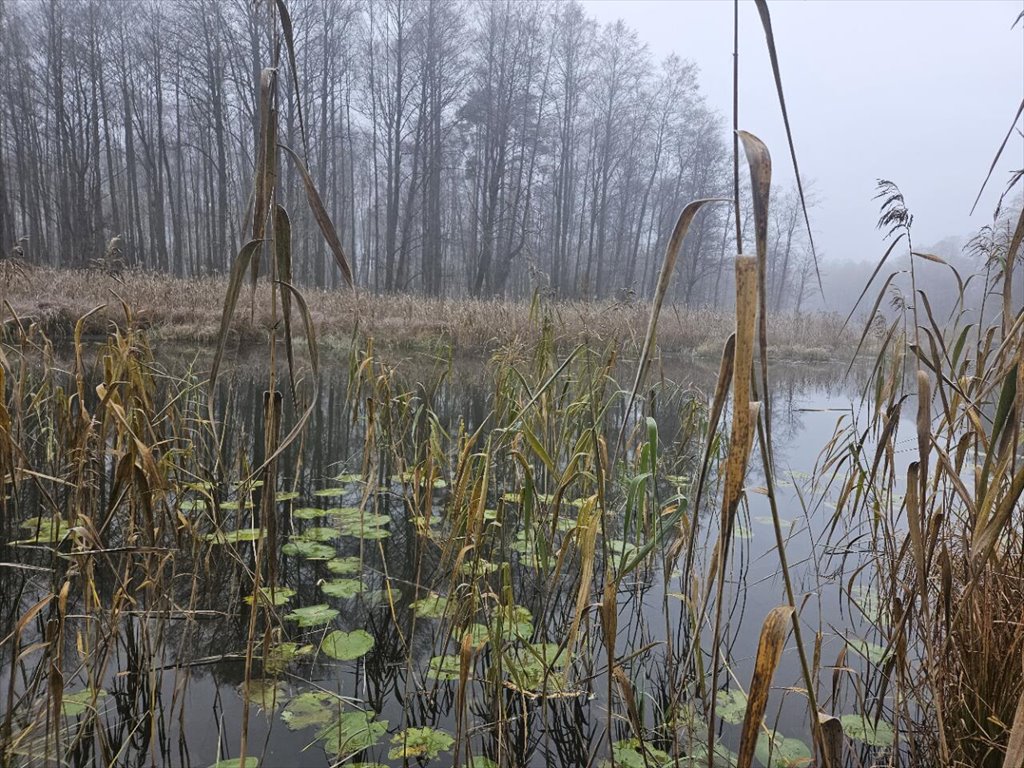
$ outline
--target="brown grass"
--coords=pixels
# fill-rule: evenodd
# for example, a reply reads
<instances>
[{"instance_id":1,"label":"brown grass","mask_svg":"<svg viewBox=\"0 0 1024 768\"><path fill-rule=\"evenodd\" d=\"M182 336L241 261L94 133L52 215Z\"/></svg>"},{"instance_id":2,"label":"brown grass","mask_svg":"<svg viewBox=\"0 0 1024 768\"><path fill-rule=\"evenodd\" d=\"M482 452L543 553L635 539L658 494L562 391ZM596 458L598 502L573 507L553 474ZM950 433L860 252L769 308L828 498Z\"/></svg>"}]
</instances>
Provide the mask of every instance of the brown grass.
<instances>
[{"instance_id":1,"label":"brown grass","mask_svg":"<svg viewBox=\"0 0 1024 768\"><path fill-rule=\"evenodd\" d=\"M3 295L23 322L36 322L53 338L70 338L75 321L97 306L106 305L86 320L86 335L105 335L114 323L123 323L122 299L156 340L209 345L216 341L227 280L223 277L184 279L143 272L128 272L118 278L93 270L33 269L7 285ZM456 354L485 354L507 344L532 344L539 338L542 324L529 303L507 300L439 299L410 295L376 296L363 292L310 290L304 292L321 339L329 346L343 346L356 334L373 337L378 346L396 348L450 347ZM650 304L551 300L542 305L559 343L603 344L617 339L638 348L650 314ZM847 359L857 340L852 333L842 331L841 317L816 314L774 316L769 341L773 359ZM707 309L669 305L661 312L658 340L662 354L695 354L714 357L720 354L721 340L731 333L736 318L731 307ZM253 302L244 290L231 328L243 344L264 340L271 323L267 284L261 283ZM3 322L12 323L10 312L3 307Z\"/></svg>"}]
</instances>

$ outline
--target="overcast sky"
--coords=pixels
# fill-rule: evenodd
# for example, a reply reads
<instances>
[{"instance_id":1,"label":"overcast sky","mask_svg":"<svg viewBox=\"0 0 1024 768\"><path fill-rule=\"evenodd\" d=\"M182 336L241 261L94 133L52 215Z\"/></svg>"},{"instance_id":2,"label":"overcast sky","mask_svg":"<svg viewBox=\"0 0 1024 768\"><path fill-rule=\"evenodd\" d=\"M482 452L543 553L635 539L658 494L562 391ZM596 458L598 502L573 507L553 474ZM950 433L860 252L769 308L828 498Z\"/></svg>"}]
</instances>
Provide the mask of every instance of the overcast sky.
<instances>
[{"instance_id":1,"label":"overcast sky","mask_svg":"<svg viewBox=\"0 0 1024 768\"><path fill-rule=\"evenodd\" d=\"M873 199L876 178L888 178L899 184L915 217L915 242L921 248L949 235L967 235L987 222L1012 169L1024 168L1024 142L1019 133L1012 139L973 218L968 212L994 155L1024 95L1024 25L1010 26L1024 7L1024 0L774 0L770 6L782 77L802 174L812 184L819 203L811 213L817 248L828 259L877 260L883 249L877 230L878 202ZM731 122L732 54L732 3L727 0L582 0L589 13L603 24L621 18L636 30L658 61L673 52L697 62L701 71L700 83L710 105ZM759 135L771 149L777 184L790 183L793 177L763 33L754 3L740 0L740 127Z\"/></svg>"}]
</instances>

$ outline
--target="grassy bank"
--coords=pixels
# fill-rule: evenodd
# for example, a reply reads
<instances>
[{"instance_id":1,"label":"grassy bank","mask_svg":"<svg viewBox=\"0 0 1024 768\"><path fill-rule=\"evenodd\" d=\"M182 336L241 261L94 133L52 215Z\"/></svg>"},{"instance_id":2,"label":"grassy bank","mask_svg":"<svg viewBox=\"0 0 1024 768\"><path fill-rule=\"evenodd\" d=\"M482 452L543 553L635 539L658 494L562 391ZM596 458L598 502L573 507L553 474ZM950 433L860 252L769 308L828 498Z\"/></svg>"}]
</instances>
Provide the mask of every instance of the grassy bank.
<instances>
[{"instance_id":1,"label":"grassy bank","mask_svg":"<svg viewBox=\"0 0 1024 768\"><path fill-rule=\"evenodd\" d=\"M124 322L123 301L155 340L202 344L213 343L218 333L227 278L182 279L144 272L129 272L116 278L94 270L33 269L10 280L4 288L3 321L11 324L11 308L23 324L38 323L51 338L70 338L77 320L98 307L85 321L85 334L100 337ZM372 337L382 348L413 349L449 347L457 354L483 354L511 344L535 344L542 327L536 305L508 300L438 299L409 295L378 296L346 290L328 291L308 289L304 293L323 344L344 347L356 333ZM594 345L618 339L638 347L651 310L648 303L549 301L542 307L558 343ZM842 318L830 314L776 315L770 325L770 344L775 358L802 360L848 358L856 345L859 328L842 330ZM731 308L705 309L669 306L661 314L658 330L662 352L719 356L721 340L732 330L736 318ZM262 280L252 302L244 291L233 321L234 336L244 345L263 341L271 324L269 288Z\"/></svg>"}]
</instances>

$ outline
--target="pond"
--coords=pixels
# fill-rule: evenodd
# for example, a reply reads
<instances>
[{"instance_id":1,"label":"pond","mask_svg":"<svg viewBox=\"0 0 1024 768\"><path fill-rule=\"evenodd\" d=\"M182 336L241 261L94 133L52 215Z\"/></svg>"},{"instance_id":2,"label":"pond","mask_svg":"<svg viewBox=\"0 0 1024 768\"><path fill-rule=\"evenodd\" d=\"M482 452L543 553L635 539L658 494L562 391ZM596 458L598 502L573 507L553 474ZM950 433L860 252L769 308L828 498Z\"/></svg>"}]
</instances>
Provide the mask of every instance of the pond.
<instances>
[{"instance_id":1,"label":"pond","mask_svg":"<svg viewBox=\"0 0 1024 768\"><path fill-rule=\"evenodd\" d=\"M623 412L633 369L599 353L510 352L487 361L412 356L386 365L366 354L325 358L315 391L308 370L293 385L282 372L283 425L275 437L266 431L268 376L260 362L239 361L222 377L208 411L201 363L177 353L159 361L124 349L99 353L76 382L74 361L35 366L8 390L35 393L8 410L23 454L6 453L8 483L0 561L0 737L11 765L92 765L236 766L243 739L248 766L401 765L529 766L708 765L708 704L716 695L715 766L733 762L763 620L787 598L763 467L753 459L725 571L720 642L713 652L713 553L719 530L719 440L708 440L708 401L718 370L699 359L664 360L648 381L646 418ZM890 748L884 721L861 716L886 701L877 681L886 653L873 634L879 617L861 520L844 519L822 455L858 451L868 372L838 363L773 365L771 405L778 521L820 708L845 718L848 752L866 764ZM813 765L806 687L792 631L774 679L757 759L766 765ZM308 406L306 430L266 468L265 459ZM691 519L701 458L710 443L710 478L694 525Z\"/></svg>"}]
</instances>

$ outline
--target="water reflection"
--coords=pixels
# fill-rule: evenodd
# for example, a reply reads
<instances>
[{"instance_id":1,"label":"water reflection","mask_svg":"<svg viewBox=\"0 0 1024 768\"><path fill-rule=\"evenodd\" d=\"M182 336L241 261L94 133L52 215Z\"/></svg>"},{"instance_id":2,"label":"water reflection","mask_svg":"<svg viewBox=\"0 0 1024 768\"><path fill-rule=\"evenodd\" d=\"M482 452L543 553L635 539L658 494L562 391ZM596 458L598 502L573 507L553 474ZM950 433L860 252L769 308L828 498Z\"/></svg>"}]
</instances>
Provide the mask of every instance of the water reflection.
<instances>
[{"instance_id":1,"label":"water reflection","mask_svg":"<svg viewBox=\"0 0 1024 768\"><path fill-rule=\"evenodd\" d=\"M660 734L659 748L672 750L676 722L692 714L677 682L708 666L710 658L673 659L670 649L688 647L693 631L687 598L694 588L662 557L630 574L619 587L615 656L627 683L615 680L598 631L584 632L564 691L539 698L487 676L489 671L509 661L491 646L479 648L466 663L481 681L468 692L429 673L432 658L466 652L448 622L418 615L415 604L453 584L448 552L457 533L443 517L454 477L440 477L437 489L402 475L422 458L415 453L439 429L453 453L462 437L488 428L503 385L481 361L410 360L403 362L386 388L372 388L341 365L326 369L306 434L280 457L281 489L296 493L274 511L285 536L331 525L328 511L309 521L295 515L300 509L357 509L382 517L384 537L356 536L327 541L332 558L356 558L359 590L353 597L325 599L322 586L337 579L325 559L283 556L278 566L279 582L296 591L288 607L326 604L339 612L326 627L304 632L286 621L283 628L304 648L282 669L269 669L265 659L255 659L251 678L279 675L278 695L248 711L248 753L260 756L262 766L319 766L331 761L310 729L292 731L281 721L280 711L295 694L315 688L351 698L389 723L388 737L406 727L433 727L457 736L462 765L473 756L499 756L509 765L587 765L613 741L631 738L631 713L619 715L620 687L631 689L646 727ZM236 755L243 711L239 689L245 679L249 610L237 608L252 590L253 548L192 548L197 561L177 574L159 621L150 614L117 616L120 629L101 683L108 695L100 733L78 738L70 762L208 766L218 754ZM850 619L819 593L825 583L814 549L822 522L806 504L812 497L807 482L819 452L834 433L838 412L858 413L863 373L845 379L843 365L777 365L771 396L781 507L789 523L787 549L801 592L812 596L802 615L809 628L849 629ZM574 555L554 569L533 567L537 553L510 536L525 513L516 503L489 498L498 515L487 562L510 563L480 581L497 601L505 590L534 618L528 640L557 643L571 631L582 564ZM761 619L783 594L767 502L755 489L765 481L756 464L748 476L748 499L729 576L726 645L737 679L748 679ZM666 361L651 385L651 413L657 424L665 476L687 476L692 472L705 394L718 372L698 361ZM213 480L222 483L263 462L263 369L241 364L222 380L213 417L223 428L223 455L238 461ZM19 568L0 568L0 606L5 636L36 596L64 578L66 562L50 577ZM360 630L373 636L373 649L360 659L339 665L315 649L328 630ZM220 497L208 510L211 520L230 532L252 526L254 512ZM5 645L0 647L0 689L39 695L26 682ZM785 698L778 716L788 735L806 737L804 702L796 696ZM97 572L96 591L107 603L126 587L115 569ZM201 464L212 468L213 441L199 424L190 433ZM802 684L794 656L786 654L777 684ZM625 416L620 397L606 413L605 434L615 435ZM496 484L513 477L515 461L505 456L493 467ZM115 465L99 475L98 497L108 502ZM74 660L80 640L73 631L65 634L61 657ZM536 466L542 495L555 491L550 470ZM339 475L361 472L368 465L375 483L340 481ZM389 738L362 757L387 763ZM583 622L597 626L596 595L590 596ZM687 490L669 482L658 491L666 501ZM20 551L4 546L2 560L32 562ZM463 610L470 625L479 615L468 605L455 605L448 618ZM842 641L825 636L821 653L836 654ZM719 737L735 749L736 731L723 726ZM620 563L642 542L622 542ZM108 546L119 545L116 520L108 529ZM481 592L449 595L454 601L479 599ZM715 504L703 505L712 535ZM334 485L341 489L329 499L315 494ZM149 677L119 673L149 667ZM69 615L86 610L72 599ZM40 620L36 635L46 637L47 627ZM267 636L264 649L283 638Z\"/></svg>"}]
</instances>

